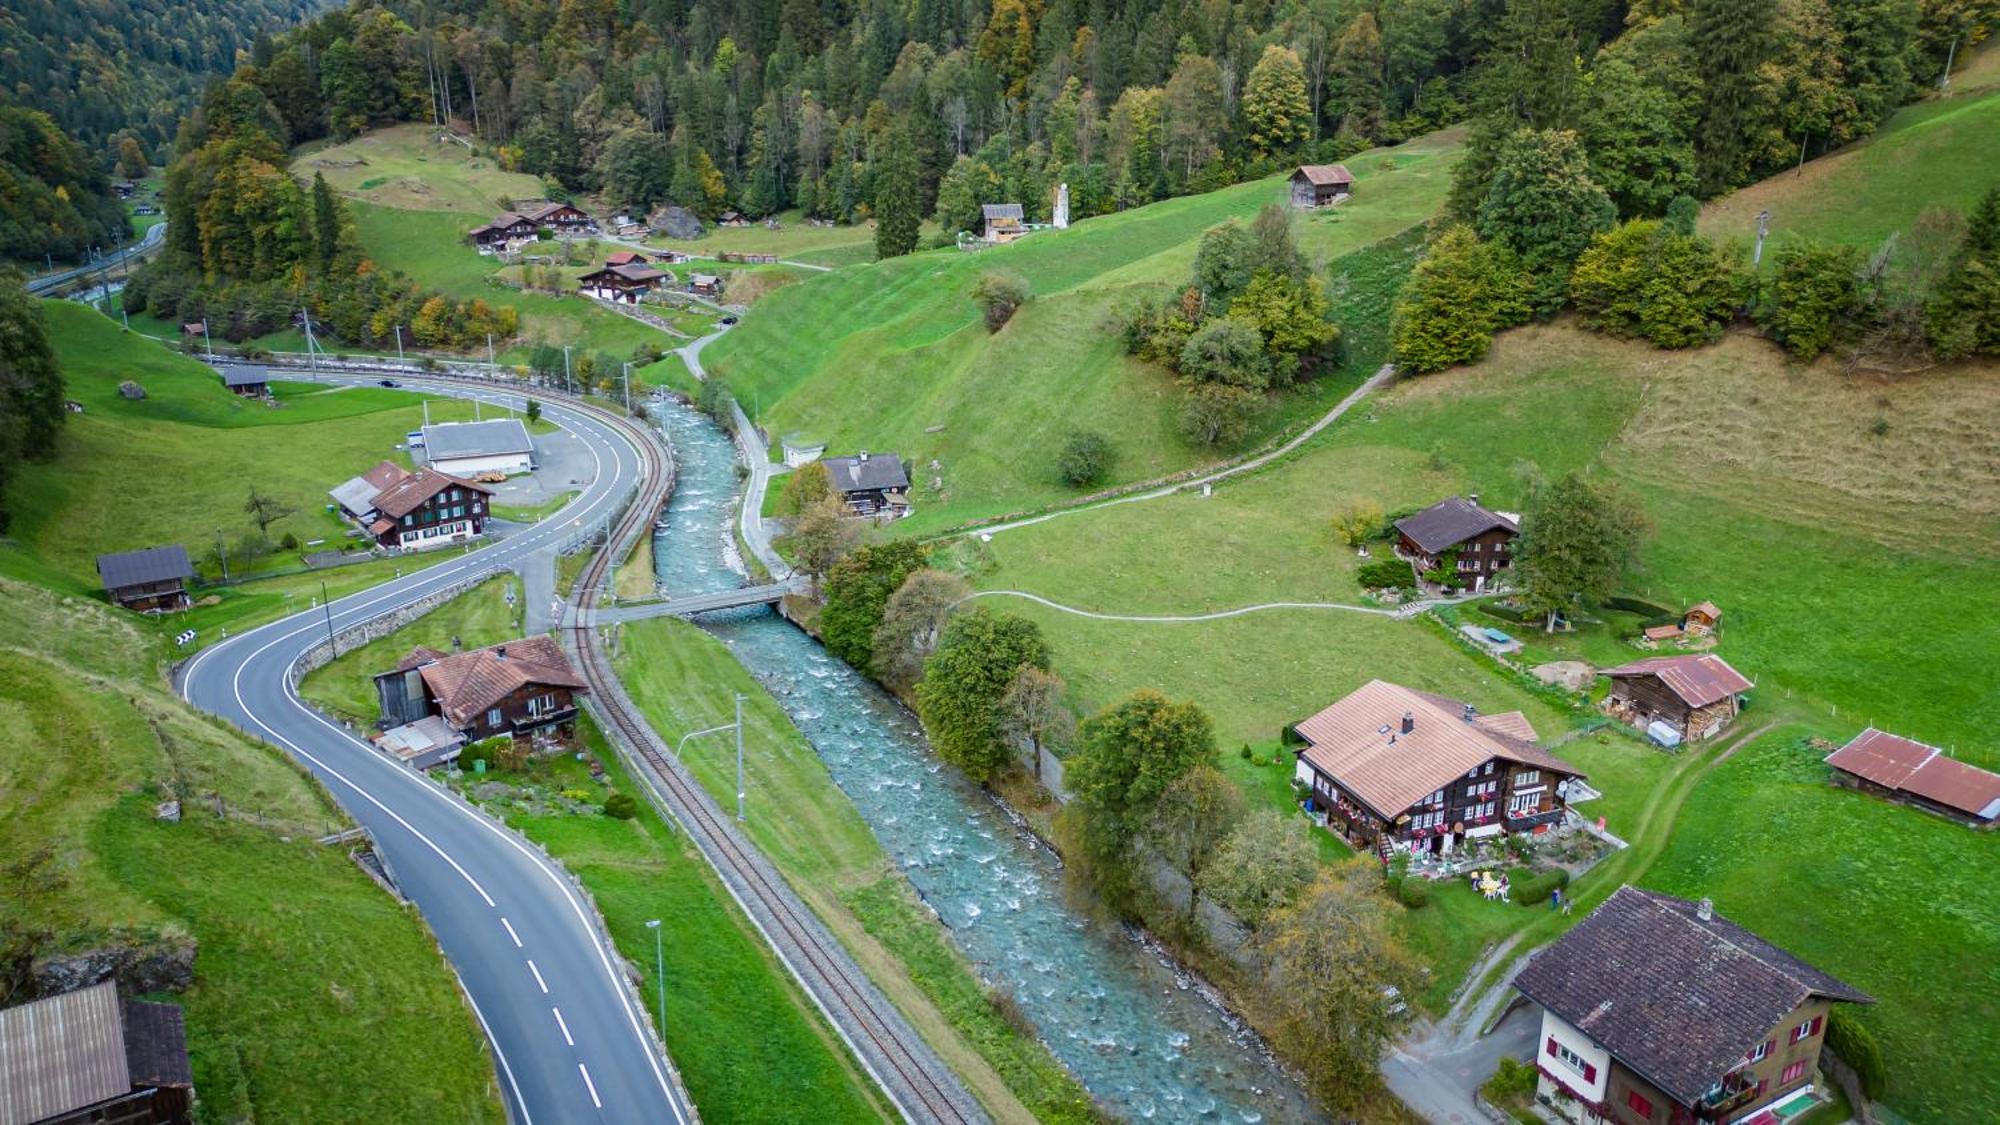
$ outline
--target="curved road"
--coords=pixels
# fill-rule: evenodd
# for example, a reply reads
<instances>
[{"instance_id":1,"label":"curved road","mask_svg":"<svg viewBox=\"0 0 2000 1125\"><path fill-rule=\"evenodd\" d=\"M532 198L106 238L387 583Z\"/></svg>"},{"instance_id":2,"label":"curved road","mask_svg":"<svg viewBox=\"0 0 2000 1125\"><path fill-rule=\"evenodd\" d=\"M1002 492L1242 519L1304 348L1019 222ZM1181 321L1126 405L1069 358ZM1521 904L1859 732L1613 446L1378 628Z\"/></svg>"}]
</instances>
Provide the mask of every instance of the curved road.
<instances>
[{"instance_id":1,"label":"curved road","mask_svg":"<svg viewBox=\"0 0 2000 1125\"><path fill-rule=\"evenodd\" d=\"M141 256L157 246L164 239L167 223L162 221L147 230L138 242L114 251L96 261L28 279L24 286L31 295L43 295L71 281L95 273L108 273L110 268L129 258Z\"/></svg>"},{"instance_id":2,"label":"curved road","mask_svg":"<svg viewBox=\"0 0 2000 1125\"><path fill-rule=\"evenodd\" d=\"M695 1115L623 977L616 955L604 947L584 895L535 848L423 777L396 764L304 705L292 684L293 666L328 639L328 609L306 611L224 641L200 653L177 677L189 703L290 751L320 779L357 822L368 828L406 895L416 902L461 979L496 1052L502 1091L517 1122L689 1122ZM437 564L330 604L332 629L344 631L441 590L511 566L533 553L609 520L641 478L639 452L610 425L539 393L545 416L580 438L597 462L596 477L573 504L533 528L468 554L412 560ZM460 385L439 389L504 405L514 398L496 391L477 392ZM372 376L333 380L372 383Z\"/></svg>"}]
</instances>

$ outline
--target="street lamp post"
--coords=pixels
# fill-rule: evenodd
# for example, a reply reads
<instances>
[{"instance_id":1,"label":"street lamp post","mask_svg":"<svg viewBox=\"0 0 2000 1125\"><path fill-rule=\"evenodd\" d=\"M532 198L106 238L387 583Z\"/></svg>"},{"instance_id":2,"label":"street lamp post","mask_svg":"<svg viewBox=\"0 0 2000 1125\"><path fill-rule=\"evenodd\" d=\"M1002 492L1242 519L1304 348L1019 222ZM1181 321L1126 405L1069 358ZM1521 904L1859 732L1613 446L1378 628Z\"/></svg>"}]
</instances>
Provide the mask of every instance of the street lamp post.
<instances>
[{"instance_id":1,"label":"street lamp post","mask_svg":"<svg viewBox=\"0 0 2000 1125\"><path fill-rule=\"evenodd\" d=\"M694 738L734 729L736 736L737 801L737 818L740 823L746 820L745 804L746 796L743 728L741 714L743 696L739 694L734 697L735 717L734 722L691 732L683 736L676 745L674 752L677 761L681 759L682 751L687 742Z\"/></svg>"},{"instance_id":2,"label":"street lamp post","mask_svg":"<svg viewBox=\"0 0 2000 1125\"><path fill-rule=\"evenodd\" d=\"M571 345L564 345L564 360L565 392L574 393L571 372L570 355Z\"/></svg>"},{"instance_id":3,"label":"street lamp post","mask_svg":"<svg viewBox=\"0 0 2000 1125\"><path fill-rule=\"evenodd\" d=\"M661 1039L665 1040L666 1024L662 931L662 919L647 920L646 926L654 932L656 940L656 981L658 993L658 1028Z\"/></svg>"}]
</instances>

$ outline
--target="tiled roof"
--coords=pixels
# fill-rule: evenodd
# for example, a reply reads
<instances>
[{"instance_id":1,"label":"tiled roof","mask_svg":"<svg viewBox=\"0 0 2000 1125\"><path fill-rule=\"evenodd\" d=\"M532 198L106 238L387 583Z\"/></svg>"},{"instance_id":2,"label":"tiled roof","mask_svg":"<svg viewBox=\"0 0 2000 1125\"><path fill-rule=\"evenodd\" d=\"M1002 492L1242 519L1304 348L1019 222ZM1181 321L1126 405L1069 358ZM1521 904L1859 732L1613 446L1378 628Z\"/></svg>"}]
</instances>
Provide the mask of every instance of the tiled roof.
<instances>
[{"instance_id":1,"label":"tiled roof","mask_svg":"<svg viewBox=\"0 0 2000 1125\"><path fill-rule=\"evenodd\" d=\"M446 718L456 726L465 726L478 714L523 686L543 685L582 689L586 687L554 640L545 636L532 636L433 660L417 666Z\"/></svg>"},{"instance_id":2,"label":"tiled roof","mask_svg":"<svg viewBox=\"0 0 2000 1125\"><path fill-rule=\"evenodd\" d=\"M1318 186L1328 186L1353 183L1353 175L1341 164L1329 165L1303 165L1298 168L1298 174L1302 174L1312 183Z\"/></svg>"},{"instance_id":3,"label":"tiled roof","mask_svg":"<svg viewBox=\"0 0 2000 1125\"><path fill-rule=\"evenodd\" d=\"M448 488L460 487L491 495L492 488L427 468L409 474L396 484L379 495L375 501L375 506L384 516L395 519L414 511L432 497Z\"/></svg>"},{"instance_id":4,"label":"tiled roof","mask_svg":"<svg viewBox=\"0 0 2000 1125\"><path fill-rule=\"evenodd\" d=\"M1718 915L1702 920L1696 903L1625 885L1553 945L1535 955L1516 977L1514 987L1581 1031L1618 1060L1683 1104L1692 1104L1773 1032L1786 1015L1814 996L1872 1004L1872 998Z\"/></svg>"},{"instance_id":5,"label":"tiled roof","mask_svg":"<svg viewBox=\"0 0 2000 1125\"><path fill-rule=\"evenodd\" d=\"M861 491L907 489L910 481L899 456L877 454L853 457L828 458L823 461L835 489L843 493Z\"/></svg>"},{"instance_id":6,"label":"tiled roof","mask_svg":"<svg viewBox=\"0 0 2000 1125\"><path fill-rule=\"evenodd\" d=\"M178 578L184 580L193 576L193 568L184 545L174 544L99 556L95 562L106 590Z\"/></svg>"},{"instance_id":7,"label":"tiled roof","mask_svg":"<svg viewBox=\"0 0 2000 1125\"><path fill-rule=\"evenodd\" d=\"M1900 790L1983 819L2000 818L2000 775L1951 758L1937 748L1869 727L1824 760L1830 766L1886 788Z\"/></svg>"},{"instance_id":8,"label":"tiled roof","mask_svg":"<svg viewBox=\"0 0 2000 1125\"><path fill-rule=\"evenodd\" d=\"M1452 496L1397 522L1395 526L1425 552L1434 555L1496 527L1517 534L1519 529L1514 521L1482 507L1462 497Z\"/></svg>"},{"instance_id":9,"label":"tiled roof","mask_svg":"<svg viewBox=\"0 0 2000 1125\"><path fill-rule=\"evenodd\" d=\"M1688 610L1688 614L1702 614L1713 620L1721 618L1722 612L1713 602L1703 601L1693 606Z\"/></svg>"},{"instance_id":10,"label":"tiled roof","mask_svg":"<svg viewBox=\"0 0 2000 1125\"><path fill-rule=\"evenodd\" d=\"M614 266L638 263L643 264L649 260L645 255L638 252L626 250L620 250L607 255L605 262L607 266Z\"/></svg>"},{"instance_id":11,"label":"tiled roof","mask_svg":"<svg viewBox=\"0 0 2000 1125\"><path fill-rule=\"evenodd\" d=\"M1607 670L1602 674L1615 678L1654 676L1689 707L1703 707L1752 688L1753 684L1720 657L1710 653L1647 658Z\"/></svg>"},{"instance_id":12,"label":"tiled roof","mask_svg":"<svg viewBox=\"0 0 2000 1125\"><path fill-rule=\"evenodd\" d=\"M1534 733L1524 716L1514 712L1468 721L1464 702L1374 679L1294 728L1309 744L1302 757L1385 817L1394 818L1431 793L1495 757L1571 776L1583 776L1580 769L1517 735ZM1407 713L1413 720L1413 730L1403 734L1400 724Z\"/></svg>"}]
</instances>

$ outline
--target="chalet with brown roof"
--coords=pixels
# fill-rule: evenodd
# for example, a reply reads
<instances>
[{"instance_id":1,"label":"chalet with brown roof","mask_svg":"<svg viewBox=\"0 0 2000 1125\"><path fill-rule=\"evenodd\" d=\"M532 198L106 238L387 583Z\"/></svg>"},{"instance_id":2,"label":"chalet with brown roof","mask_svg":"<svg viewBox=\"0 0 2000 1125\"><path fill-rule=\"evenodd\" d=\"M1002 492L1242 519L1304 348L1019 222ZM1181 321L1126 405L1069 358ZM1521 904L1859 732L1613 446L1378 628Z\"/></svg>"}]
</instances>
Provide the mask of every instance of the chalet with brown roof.
<instances>
[{"instance_id":1,"label":"chalet with brown roof","mask_svg":"<svg viewBox=\"0 0 2000 1125\"><path fill-rule=\"evenodd\" d=\"M521 736L543 728L570 723L576 715L575 694L588 689L553 638L534 636L450 655L423 646L414 650L392 670L374 676L384 725L397 729L435 715L468 743L500 735Z\"/></svg>"},{"instance_id":2,"label":"chalet with brown roof","mask_svg":"<svg viewBox=\"0 0 2000 1125\"><path fill-rule=\"evenodd\" d=\"M634 265L641 265L648 264L649 258L644 253L628 250L620 250L610 253L605 260L605 266Z\"/></svg>"},{"instance_id":3,"label":"chalet with brown roof","mask_svg":"<svg viewBox=\"0 0 2000 1125\"><path fill-rule=\"evenodd\" d=\"M352 478L329 492L341 509L383 547L395 549L425 549L469 541L483 532L493 490L488 486L431 469L407 470L385 460L358 477Z\"/></svg>"},{"instance_id":4,"label":"chalet with brown roof","mask_svg":"<svg viewBox=\"0 0 2000 1125\"><path fill-rule=\"evenodd\" d=\"M1645 731L1661 723L1683 739L1708 738L1718 733L1740 712L1742 695L1754 685L1720 657L1709 653L1646 658L1602 672L1611 679L1611 690L1605 705L1609 713Z\"/></svg>"},{"instance_id":5,"label":"chalet with brown roof","mask_svg":"<svg viewBox=\"0 0 2000 1125\"><path fill-rule=\"evenodd\" d=\"M1357 846L1370 846L1386 858L1393 849L1449 854L1469 841L1511 832L1544 832L1566 814L1568 782L1583 776L1581 770L1537 745L1537 733L1520 711L1482 716L1472 704L1374 679L1291 729L1305 745L1297 751L1296 778L1309 789L1311 810L1325 816L1327 827Z\"/></svg>"},{"instance_id":6,"label":"chalet with brown roof","mask_svg":"<svg viewBox=\"0 0 2000 1125\"><path fill-rule=\"evenodd\" d=\"M191 604L186 585L194 578L194 569L184 545L172 545L101 555L95 562L107 597L122 608L149 613L186 609Z\"/></svg>"},{"instance_id":7,"label":"chalet with brown roof","mask_svg":"<svg viewBox=\"0 0 2000 1125\"><path fill-rule=\"evenodd\" d=\"M1514 980L1514 987L1544 1010L1537 1046L1538 1096L1563 1117L1580 1125L1678 1125L1695 1121L1769 1124L1790 1119L1811 1102L1829 1010L1836 1003L1873 1003L1872 998L1714 913L1712 906L1625 885L1557 942L1534 955Z\"/></svg>"},{"instance_id":8,"label":"chalet with brown roof","mask_svg":"<svg viewBox=\"0 0 2000 1125\"><path fill-rule=\"evenodd\" d=\"M191 1120L194 1093L182 1011L178 1005L120 998L115 981L109 981L0 1011L0 1123L7 1125L108 1122L124 1125L180 1125Z\"/></svg>"},{"instance_id":9,"label":"chalet with brown roof","mask_svg":"<svg viewBox=\"0 0 2000 1125\"><path fill-rule=\"evenodd\" d=\"M1341 164L1299 166L1290 177L1290 202L1294 208L1309 209L1334 205L1343 202L1351 195L1353 175Z\"/></svg>"},{"instance_id":10,"label":"chalet with brown roof","mask_svg":"<svg viewBox=\"0 0 2000 1125\"><path fill-rule=\"evenodd\" d=\"M1989 828L2000 822L2000 775L1954 759L1938 748L1869 727L1825 759L1836 784L1911 805L1974 827Z\"/></svg>"},{"instance_id":11,"label":"chalet with brown roof","mask_svg":"<svg viewBox=\"0 0 2000 1125\"><path fill-rule=\"evenodd\" d=\"M595 229L595 221L586 213L568 203L549 202L526 211L524 216L541 228L548 228L559 234L579 234Z\"/></svg>"},{"instance_id":12,"label":"chalet with brown roof","mask_svg":"<svg viewBox=\"0 0 2000 1125\"><path fill-rule=\"evenodd\" d=\"M512 211L503 213L487 223L473 229L467 236L480 249L507 249L536 238L541 226L533 219Z\"/></svg>"},{"instance_id":13,"label":"chalet with brown roof","mask_svg":"<svg viewBox=\"0 0 2000 1125\"><path fill-rule=\"evenodd\" d=\"M612 264L579 277L579 292L586 296L636 305L650 290L673 281L672 274L642 263Z\"/></svg>"},{"instance_id":14,"label":"chalet with brown roof","mask_svg":"<svg viewBox=\"0 0 2000 1125\"><path fill-rule=\"evenodd\" d=\"M1453 560L1457 586L1479 592L1498 582L1500 574L1512 565L1512 547L1520 532L1516 517L1482 508L1476 494L1469 497L1452 496L1395 523L1398 555L1411 561L1420 575L1436 569L1445 559Z\"/></svg>"}]
</instances>

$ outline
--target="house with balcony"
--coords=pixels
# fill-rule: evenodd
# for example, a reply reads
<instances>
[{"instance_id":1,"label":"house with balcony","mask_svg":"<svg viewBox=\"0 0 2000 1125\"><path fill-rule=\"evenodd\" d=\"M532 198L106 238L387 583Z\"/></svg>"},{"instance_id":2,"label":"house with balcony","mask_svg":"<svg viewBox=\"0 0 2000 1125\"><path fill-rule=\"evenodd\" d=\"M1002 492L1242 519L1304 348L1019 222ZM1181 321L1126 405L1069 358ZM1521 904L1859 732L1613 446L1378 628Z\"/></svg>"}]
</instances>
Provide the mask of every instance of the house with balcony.
<instances>
[{"instance_id":1,"label":"house with balcony","mask_svg":"<svg viewBox=\"0 0 2000 1125\"><path fill-rule=\"evenodd\" d=\"M1538 1101L1575 1125L1770 1125L1791 1119L1815 1101L1818 1063L1830 1011L1836 1003L1873 1003L1872 998L1717 914L1707 899L1695 902L1627 885L1620 889L1558 941L1533 956L1513 986L1543 1010L1537 1045Z\"/></svg>"},{"instance_id":2,"label":"house with balcony","mask_svg":"<svg viewBox=\"0 0 2000 1125\"><path fill-rule=\"evenodd\" d=\"M401 746L447 747L455 756L452 735L462 744L498 736L524 737L551 727L570 727L577 714L576 694L588 689L555 640L545 636L533 636L449 655L427 647L416 648L393 668L374 676L386 742ZM441 719L449 735L423 724L434 718Z\"/></svg>"},{"instance_id":3,"label":"house with balcony","mask_svg":"<svg viewBox=\"0 0 2000 1125\"><path fill-rule=\"evenodd\" d=\"M1299 742L1295 778L1308 789L1310 810L1353 847L1374 850L1386 860L1397 850L1447 855L1475 840L1515 832L1542 833L1566 815L1569 784L1584 776L1581 770L1537 745L1537 732L1519 711L1484 716L1471 704L1375 679L1290 729Z\"/></svg>"},{"instance_id":4,"label":"house with balcony","mask_svg":"<svg viewBox=\"0 0 2000 1125\"><path fill-rule=\"evenodd\" d=\"M1481 507L1477 493L1467 497L1452 496L1395 523L1397 535L1396 553L1413 563L1419 578L1445 564L1457 574L1453 586L1478 593L1497 583L1503 571L1512 566L1512 547L1520 532L1518 518L1509 513L1495 512Z\"/></svg>"}]
</instances>

